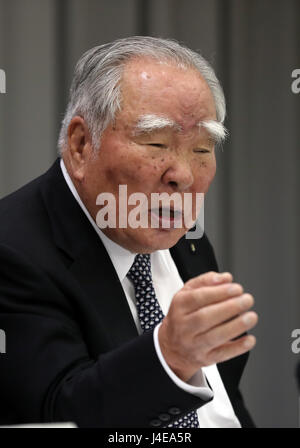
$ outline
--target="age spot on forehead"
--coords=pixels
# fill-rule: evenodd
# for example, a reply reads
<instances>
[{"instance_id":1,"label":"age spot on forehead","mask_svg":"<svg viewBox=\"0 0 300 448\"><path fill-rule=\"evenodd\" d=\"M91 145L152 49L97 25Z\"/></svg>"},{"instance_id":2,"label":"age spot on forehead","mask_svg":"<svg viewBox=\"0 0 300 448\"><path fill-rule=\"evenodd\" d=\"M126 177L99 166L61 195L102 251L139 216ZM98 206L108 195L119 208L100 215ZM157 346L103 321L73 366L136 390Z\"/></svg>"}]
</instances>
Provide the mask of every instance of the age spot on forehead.
<instances>
[{"instance_id":1,"label":"age spot on forehead","mask_svg":"<svg viewBox=\"0 0 300 448\"><path fill-rule=\"evenodd\" d=\"M147 72L143 71L141 74L141 77L146 80L150 79L151 77Z\"/></svg>"}]
</instances>

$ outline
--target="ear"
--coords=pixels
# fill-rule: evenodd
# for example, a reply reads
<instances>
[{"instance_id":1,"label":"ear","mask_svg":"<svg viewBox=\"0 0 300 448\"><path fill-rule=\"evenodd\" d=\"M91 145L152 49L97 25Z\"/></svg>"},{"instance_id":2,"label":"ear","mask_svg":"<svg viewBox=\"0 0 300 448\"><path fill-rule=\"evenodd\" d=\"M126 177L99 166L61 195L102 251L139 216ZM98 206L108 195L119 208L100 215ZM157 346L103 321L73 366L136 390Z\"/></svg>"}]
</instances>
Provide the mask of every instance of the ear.
<instances>
[{"instance_id":1,"label":"ear","mask_svg":"<svg viewBox=\"0 0 300 448\"><path fill-rule=\"evenodd\" d=\"M69 124L68 131L68 157L70 165L74 178L80 181L83 181L86 166L91 157L93 152L91 138L87 125L84 119L80 116L76 116L72 118Z\"/></svg>"}]
</instances>

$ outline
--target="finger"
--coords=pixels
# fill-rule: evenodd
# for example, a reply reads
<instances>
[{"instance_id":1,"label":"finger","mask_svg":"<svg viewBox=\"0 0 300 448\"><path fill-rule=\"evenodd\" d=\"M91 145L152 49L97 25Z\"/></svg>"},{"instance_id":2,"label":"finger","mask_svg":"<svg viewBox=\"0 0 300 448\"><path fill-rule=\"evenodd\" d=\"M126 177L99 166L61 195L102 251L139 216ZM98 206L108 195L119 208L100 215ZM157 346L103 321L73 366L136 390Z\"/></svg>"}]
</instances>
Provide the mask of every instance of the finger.
<instances>
[{"instance_id":1,"label":"finger","mask_svg":"<svg viewBox=\"0 0 300 448\"><path fill-rule=\"evenodd\" d=\"M177 295L176 301L180 302L181 310L187 314L194 312L199 309L228 299L230 298L239 296L243 294L243 289L241 285L236 283L226 283L221 285L213 286L205 286L195 289L186 290L182 289Z\"/></svg>"},{"instance_id":2,"label":"finger","mask_svg":"<svg viewBox=\"0 0 300 448\"><path fill-rule=\"evenodd\" d=\"M233 278L231 273L227 272L220 273L213 271L211 271L204 274L202 274L187 281L184 286L184 289L191 289L198 288L203 286L218 285L216 284L227 283L232 282Z\"/></svg>"},{"instance_id":3,"label":"finger","mask_svg":"<svg viewBox=\"0 0 300 448\"><path fill-rule=\"evenodd\" d=\"M255 336L251 335L247 335L238 339L234 341L231 341L209 352L206 358L207 365L215 364L218 363L223 362L243 354L254 348L256 344L256 340Z\"/></svg>"},{"instance_id":4,"label":"finger","mask_svg":"<svg viewBox=\"0 0 300 448\"><path fill-rule=\"evenodd\" d=\"M258 321L258 317L256 313L252 311L245 313L230 321L218 326L207 332L203 335L202 333L198 338L202 345L204 340L200 341L204 336L205 345L211 350L225 344L226 343L235 338L254 327Z\"/></svg>"},{"instance_id":5,"label":"finger","mask_svg":"<svg viewBox=\"0 0 300 448\"><path fill-rule=\"evenodd\" d=\"M225 301L220 303L211 305L197 310L189 315L188 326L190 332L196 331L199 335L199 333L203 333L240 314L248 310L253 306L254 302L253 296L249 294L245 294Z\"/></svg>"}]
</instances>

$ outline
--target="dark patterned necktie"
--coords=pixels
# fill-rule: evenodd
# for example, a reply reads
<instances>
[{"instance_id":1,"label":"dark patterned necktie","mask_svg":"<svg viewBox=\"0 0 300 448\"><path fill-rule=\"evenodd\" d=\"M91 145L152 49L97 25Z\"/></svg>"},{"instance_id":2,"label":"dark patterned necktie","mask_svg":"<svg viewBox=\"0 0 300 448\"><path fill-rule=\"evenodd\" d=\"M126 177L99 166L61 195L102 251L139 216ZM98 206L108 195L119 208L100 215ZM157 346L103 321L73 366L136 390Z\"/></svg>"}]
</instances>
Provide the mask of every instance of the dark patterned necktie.
<instances>
[{"instance_id":1,"label":"dark patterned necktie","mask_svg":"<svg viewBox=\"0 0 300 448\"><path fill-rule=\"evenodd\" d=\"M152 279L151 268L150 254L138 254L135 258L134 262L127 275L127 276L132 282L135 288L136 304L142 330L145 332L152 330L155 326L161 322L164 317L162 310L156 297ZM166 427L188 428L198 428L199 424L196 411L192 411L176 420L172 423L167 425Z\"/></svg>"}]
</instances>

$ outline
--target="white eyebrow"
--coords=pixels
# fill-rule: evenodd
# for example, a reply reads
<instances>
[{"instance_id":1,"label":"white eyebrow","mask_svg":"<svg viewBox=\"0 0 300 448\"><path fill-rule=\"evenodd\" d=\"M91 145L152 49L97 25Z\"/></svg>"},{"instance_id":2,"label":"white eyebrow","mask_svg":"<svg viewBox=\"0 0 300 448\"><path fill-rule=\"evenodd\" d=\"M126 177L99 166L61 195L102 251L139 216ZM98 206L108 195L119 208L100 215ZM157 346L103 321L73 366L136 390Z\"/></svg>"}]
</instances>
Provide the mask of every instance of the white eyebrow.
<instances>
[{"instance_id":1,"label":"white eyebrow","mask_svg":"<svg viewBox=\"0 0 300 448\"><path fill-rule=\"evenodd\" d=\"M220 122L213 120L209 120L205 121L201 121L199 124L199 128L204 127L212 137L215 141L218 145L219 144L225 141L226 137L228 136L228 132L224 125Z\"/></svg>"},{"instance_id":2,"label":"white eyebrow","mask_svg":"<svg viewBox=\"0 0 300 448\"><path fill-rule=\"evenodd\" d=\"M172 119L166 117L153 114L148 114L140 116L133 132L135 136L141 133L148 133L161 130L165 128L173 128L178 131L182 131L182 127ZM225 127L222 123L215 120L206 120L198 123L199 129L204 128L206 129L216 143L219 144L223 142L226 139L228 132Z\"/></svg>"},{"instance_id":3,"label":"white eyebrow","mask_svg":"<svg viewBox=\"0 0 300 448\"><path fill-rule=\"evenodd\" d=\"M154 131L158 131L168 127L170 127L180 131L181 128L175 121L163 116L159 116L154 114L148 114L140 117L135 127L134 134L145 133L149 133Z\"/></svg>"}]
</instances>

